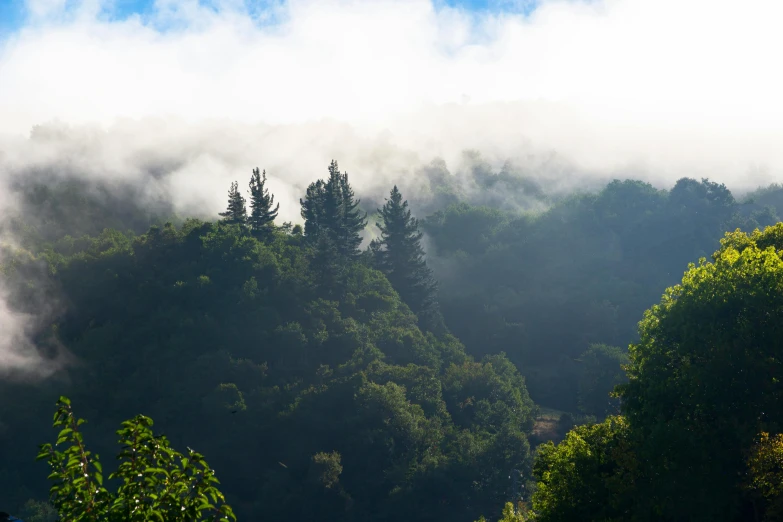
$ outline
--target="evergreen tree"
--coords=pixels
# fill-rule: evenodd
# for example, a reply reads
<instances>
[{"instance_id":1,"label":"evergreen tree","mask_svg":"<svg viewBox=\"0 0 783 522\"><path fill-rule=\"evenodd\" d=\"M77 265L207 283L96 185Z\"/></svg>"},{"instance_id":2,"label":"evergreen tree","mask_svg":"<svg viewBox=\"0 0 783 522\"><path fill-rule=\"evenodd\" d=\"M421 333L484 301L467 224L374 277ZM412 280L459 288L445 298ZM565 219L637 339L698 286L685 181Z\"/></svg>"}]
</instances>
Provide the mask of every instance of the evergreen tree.
<instances>
[{"instance_id":1,"label":"evergreen tree","mask_svg":"<svg viewBox=\"0 0 783 522\"><path fill-rule=\"evenodd\" d=\"M328 168L329 173L329 177L324 186L325 190L324 192L322 221L321 225L322 229L334 243L338 253L342 253L344 249L340 239L345 235L342 230L344 222L344 204L342 190L341 175L336 161L333 160Z\"/></svg>"},{"instance_id":2,"label":"evergreen tree","mask_svg":"<svg viewBox=\"0 0 783 522\"><path fill-rule=\"evenodd\" d=\"M310 259L310 266L315 276L316 287L322 297L330 299L340 299L340 291L344 286L344 281L345 265L341 263L337 248L333 241L325 233L319 235Z\"/></svg>"},{"instance_id":3,"label":"evergreen tree","mask_svg":"<svg viewBox=\"0 0 783 522\"><path fill-rule=\"evenodd\" d=\"M434 324L438 321L439 314L436 300L437 284L424 259L424 253L421 243L422 234L418 228L418 220L412 217L407 202L402 200L402 196L396 185L392 190L386 203L379 211L383 219L383 223L375 223L381 232L381 238L374 241L370 248L375 254L376 266L384 273L400 296L417 315L427 323Z\"/></svg>"},{"instance_id":4,"label":"evergreen tree","mask_svg":"<svg viewBox=\"0 0 783 522\"><path fill-rule=\"evenodd\" d=\"M360 200L354 200L355 196L348 180L348 174L344 173L340 178L340 184L342 197L343 213L343 223L341 229L339 245L342 249L341 254L350 258L355 258L360 255L359 247L362 241L361 232L367 224L367 213L362 214L359 208Z\"/></svg>"},{"instance_id":5,"label":"evergreen tree","mask_svg":"<svg viewBox=\"0 0 783 522\"><path fill-rule=\"evenodd\" d=\"M250 215L247 221L251 231L255 236L262 239L266 239L271 236L274 221L278 214L279 207L279 203L273 208L274 202L274 198L265 187L266 177L265 171L261 175L258 168L254 169L249 183L250 193L250 204L251 210Z\"/></svg>"},{"instance_id":6,"label":"evergreen tree","mask_svg":"<svg viewBox=\"0 0 783 522\"><path fill-rule=\"evenodd\" d=\"M325 185L321 179L310 184L307 189L305 199L300 199L301 211L301 217L305 220L304 229L304 233L305 237L312 241L316 241L319 235L321 229L320 224L323 218L323 211L325 196Z\"/></svg>"},{"instance_id":7,"label":"evergreen tree","mask_svg":"<svg viewBox=\"0 0 783 522\"><path fill-rule=\"evenodd\" d=\"M245 203L245 199L238 190L238 184L235 180L231 185L228 195L229 196L228 201L227 210L219 214L223 219L222 221L229 224L237 224L246 225L247 221L247 215Z\"/></svg>"},{"instance_id":8,"label":"evergreen tree","mask_svg":"<svg viewBox=\"0 0 783 522\"><path fill-rule=\"evenodd\" d=\"M361 232L366 225L366 214L362 216L359 207L360 200L355 200L355 196L348 180L347 174L341 174L337 162L333 160L328 167L329 176L326 181L319 180L308 187L305 199L299 201L302 206L301 215L305 221L304 233L306 237L315 242L323 232L332 243L339 256L350 259L355 259L360 255L359 246L362 241Z\"/></svg>"}]
</instances>

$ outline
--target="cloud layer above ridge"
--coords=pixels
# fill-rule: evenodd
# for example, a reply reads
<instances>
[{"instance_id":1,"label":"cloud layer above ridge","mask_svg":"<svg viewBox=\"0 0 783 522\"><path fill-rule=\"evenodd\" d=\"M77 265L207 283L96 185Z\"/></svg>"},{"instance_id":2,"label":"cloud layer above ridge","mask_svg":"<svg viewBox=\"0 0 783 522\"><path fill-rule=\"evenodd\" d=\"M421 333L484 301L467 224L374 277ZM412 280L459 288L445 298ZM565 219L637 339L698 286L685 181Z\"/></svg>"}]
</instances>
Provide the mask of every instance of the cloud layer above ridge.
<instances>
[{"instance_id":1,"label":"cloud layer above ridge","mask_svg":"<svg viewBox=\"0 0 783 522\"><path fill-rule=\"evenodd\" d=\"M69 124L97 124L117 132L118 119L168 118L210 126L247 125L287 126L281 132L293 141L286 149L293 165L303 157L329 157L340 150L313 150L311 135L325 119L348 123L353 132L326 140L330 147L346 150L379 142L425 161L436 155L455 159L463 148L479 149L499 161L535 151L557 152L579 168L610 173L632 166L668 182L682 175L707 176L736 185L767 183L783 168L783 72L775 65L783 37L776 27L783 14L783 4L774 0L749 0L740 4L723 0L647 0L541 1L528 15L513 9L474 11L417 0L296 0L247 4L241 0L157 0L150 12L121 19L112 18L108 0L27 0L29 18L0 46L0 133L26 135L34 125L57 119ZM262 135L257 162L264 164ZM160 131L155 125L147 126L147 137ZM160 139L179 139L165 130Z\"/></svg>"}]
</instances>

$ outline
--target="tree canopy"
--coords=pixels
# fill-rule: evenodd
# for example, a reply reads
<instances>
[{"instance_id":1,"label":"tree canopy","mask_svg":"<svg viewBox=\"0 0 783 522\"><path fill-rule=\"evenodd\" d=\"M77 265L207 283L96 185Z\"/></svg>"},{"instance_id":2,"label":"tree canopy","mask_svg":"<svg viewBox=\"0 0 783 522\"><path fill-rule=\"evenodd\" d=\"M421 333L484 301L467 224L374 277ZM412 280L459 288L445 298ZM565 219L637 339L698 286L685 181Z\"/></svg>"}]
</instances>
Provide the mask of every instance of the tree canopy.
<instances>
[{"instance_id":1,"label":"tree canopy","mask_svg":"<svg viewBox=\"0 0 783 522\"><path fill-rule=\"evenodd\" d=\"M783 307L783 223L759 231L727 233L712 260L690 265L680 284L667 289L660 303L647 310L639 326L640 341L630 346L629 382L618 386L624 417L597 426L576 428L558 447L550 445L541 451L534 467L539 484L533 503L542 520L775 520L780 510L780 490L777 485L781 426L780 344ZM601 439L588 438L603 431Z\"/></svg>"},{"instance_id":2,"label":"tree canopy","mask_svg":"<svg viewBox=\"0 0 783 522\"><path fill-rule=\"evenodd\" d=\"M225 213L186 219L175 215L172 204L126 201L110 187L72 179L20 180L11 195L19 200L14 213L0 218L0 231L16 240L0 247L0 320L42 367L4 373L0 391L0 490L11 511L32 522L72 519L87 505L98 510L84 516L166 518L185 506L189 519L205 518L212 508L171 493L199 487L199 477L220 476L220 499L201 488L213 507L230 506L238 519L355 521L496 520L677 521L682 520L775 521L781 514L780 344L783 225L777 224L779 186L761 189L740 200L718 182L684 178L666 190L638 180L621 180L567 194L506 165L498 172L473 154L455 174L437 161L396 182L386 201L369 189L359 199L334 160L325 177L302 190L301 225L274 223L281 209L266 186L266 172L253 168L247 201L233 182ZM41 456L60 467L51 477L57 487L47 503L45 472L30 463L48 427L44 412L64 394L92 421L82 425L62 400L55 421L70 425ZM156 461L138 474L125 447L118 461L91 468L93 455L114 452L119 424L121 443ZM367 212L379 206L375 227L367 227ZM203 464L182 468L196 454ZM127 513L138 498L139 512Z\"/></svg>"},{"instance_id":3,"label":"tree canopy","mask_svg":"<svg viewBox=\"0 0 783 522\"><path fill-rule=\"evenodd\" d=\"M30 420L30 411L39 410L64 392L97 421L85 434L100 455L110 450L114 426L131 417L137 425L152 417L174 446L191 446L206 456L221 481L221 490L239 519L274 519L383 520L448 518L471 521L483 513L499 513L505 497L508 468L529 469L531 456L527 438L537 412L518 370L501 355L474 360L452 334L424 332L383 273L360 262L345 263L337 252L323 259L340 267L339 292L325 296L314 245L291 228L275 227L263 242L242 224L187 219L180 228L168 222L137 236L107 230L98 236L47 246L38 258L21 256L5 266L8 280L25 287L36 263L46 262L46 282L67 299L68 307L48 335L82 363L71 369L68 382L53 380L42 384L0 383L4 394L22 394L23 403L1 402L0 417L16 429L3 433L4 447L20 449L2 453L0 488L20 505L41 488L29 463L31 441L41 439L42 422ZM107 475L116 471L105 461Z\"/></svg>"}]
</instances>

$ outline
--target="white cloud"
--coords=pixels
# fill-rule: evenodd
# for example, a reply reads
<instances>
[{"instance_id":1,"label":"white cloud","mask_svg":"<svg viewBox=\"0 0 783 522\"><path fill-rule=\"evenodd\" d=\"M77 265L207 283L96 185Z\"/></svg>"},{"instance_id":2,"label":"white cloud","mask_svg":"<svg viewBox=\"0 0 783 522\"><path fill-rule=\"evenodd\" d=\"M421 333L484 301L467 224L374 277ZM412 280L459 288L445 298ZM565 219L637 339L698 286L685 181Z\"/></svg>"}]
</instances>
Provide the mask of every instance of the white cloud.
<instances>
[{"instance_id":1,"label":"white cloud","mask_svg":"<svg viewBox=\"0 0 783 522\"><path fill-rule=\"evenodd\" d=\"M330 118L353 123L358 136L387 128L393 132L393 143L423 156L470 147L491 149L499 156L513 156L524 140L540 149L557 151L585 168L610 171L632 163L660 171L666 179L690 173L740 182L750 167L763 166L777 173L783 165L783 100L783 71L776 65L783 38L777 27L783 8L778 0L659 0L545 1L528 17L512 13L475 13L434 5L426 0L293 0L285 4L266 3L278 24L260 24L235 0L216 1L217 11L194 0L158 0L152 17L110 22L97 15L99 0L83 0L63 15L61 0L27 0L31 10L49 17L29 24L5 43L0 56L0 132L25 134L33 125L56 118L74 124L96 122L108 127L117 118L176 116L191 122L218 119L249 124L296 124ZM310 144L289 129L292 164Z\"/></svg>"},{"instance_id":2,"label":"white cloud","mask_svg":"<svg viewBox=\"0 0 783 522\"><path fill-rule=\"evenodd\" d=\"M438 141L451 148L485 146L512 156L522 136L538 147L556 150L591 169L612 169L636 162L675 176L693 170L737 180L752 165L764 165L776 172L783 164L780 142L783 137L783 70L776 66L783 35L777 28L783 9L778 0L660 0L544 1L532 15L476 13L433 5L428 0L293 0L275 10L276 25L260 24L240 8L242 2L224 0L218 12L193 0L159 0L152 18L109 22L95 15L97 0L83 1L68 15L56 16L62 0L27 0L31 11L50 15L45 21L33 22L5 43L0 59L0 131L22 134L38 123L57 118L69 123L112 123L117 117L176 116L192 121L216 118L245 123L297 123L332 118L360 125L360 130L390 128L399 144L416 149L421 140ZM451 102L458 106L444 110L437 107Z\"/></svg>"}]
</instances>

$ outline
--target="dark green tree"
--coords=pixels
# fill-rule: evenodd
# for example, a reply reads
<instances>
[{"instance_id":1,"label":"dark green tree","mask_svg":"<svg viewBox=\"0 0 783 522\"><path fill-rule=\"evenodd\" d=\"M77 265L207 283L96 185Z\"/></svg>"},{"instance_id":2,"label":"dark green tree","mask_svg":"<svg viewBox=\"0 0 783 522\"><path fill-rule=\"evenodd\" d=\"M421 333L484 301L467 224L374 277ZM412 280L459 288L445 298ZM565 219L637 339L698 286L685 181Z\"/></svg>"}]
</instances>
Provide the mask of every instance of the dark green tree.
<instances>
[{"instance_id":1,"label":"dark green tree","mask_svg":"<svg viewBox=\"0 0 783 522\"><path fill-rule=\"evenodd\" d=\"M629 382L619 387L623 408L635 437L640 442L639 455L644 477L648 478L639 510L658 514L656 520L741 520L744 513L760 512L762 507L742 493L741 483L748 474L747 454L761 432L780 433L783 416L783 366L780 362L783 315L783 223L749 234L737 231L726 235L711 263L702 258L698 265L691 264L681 283L667 289L660 302L647 311L639 325L640 341L630 346Z\"/></svg>"},{"instance_id":2,"label":"dark green tree","mask_svg":"<svg viewBox=\"0 0 783 522\"><path fill-rule=\"evenodd\" d=\"M333 298L338 296L341 285L343 281L344 268L344 264L340 262L340 258L335 244L327 234L320 234L310 259L310 266L314 273L316 287L323 297Z\"/></svg>"},{"instance_id":3,"label":"dark green tree","mask_svg":"<svg viewBox=\"0 0 783 522\"><path fill-rule=\"evenodd\" d=\"M265 171L259 174L259 169L255 168L251 177L249 185L250 193L250 206L251 210L247 221L251 231L256 237L263 240L267 239L271 236L274 221L278 215L279 203L273 208L274 202L274 196L265 188L266 176Z\"/></svg>"},{"instance_id":4,"label":"dark green tree","mask_svg":"<svg viewBox=\"0 0 783 522\"><path fill-rule=\"evenodd\" d=\"M438 316L436 296L437 284L424 258L424 251L421 245L422 234L418 227L418 220L411 216L407 201L403 201L401 193L395 184L385 205L379 211L383 221L375 224L381 230L381 237L375 240L371 248L375 255L376 266L384 273L401 297L415 313L427 319Z\"/></svg>"},{"instance_id":5,"label":"dark green tree","mask_svg":"<svg viewBox=\"0 0 783 522\"><path fill-rule=\"evenodd\" d=\"M304 229L304 233L305 237L312 241L316 241L321 229L320 225L323 219L323 212L325 196L325 185L322 180L318 180L308 186L305 198L300 200L301 209L300 216L305 220Z\"/></svg>"},{"instance_id":6,"label":"dark green tree","mask_svg":"<svg viewBox=\"0 0 783 522\"><path fill-rule=\"evenodd\" d=\"M236 224L245 225L247 222L246 200L241 194L238 189L238 184L235 180L231 185L228 195L228 201L227 210L219 214L223 219L222 221L229 224Z\"/></svg>"},{"instance_id":7,"label":"dark green tree","mask_svg":"<svg viewBox=\"0 0 783 522\"><path fill-rule=\"evenodd\" d=\"M357 258L360 254L359 247L362 241L361 232L367 224L365 213L363 216L359 208L360 201L355 199L355 195L349 183L347 174L340 173L337 162L333 160L328 167L329 176L326 181L320 180L313 183L308 187L305 199L300 199L301 208L301 215L305 221L305 236L314 242L318 242L318 236L323 233L331 240L339 256L352 260Z\"/></svg>"},{"instance_id":8,"label":"dark green tree","mask_svg":"<svg viewBox=\"0 0 783 522\"><path fill-rule=\"evenodd\" d=\"M361 233L367 225L367 213L362 214L359 208L360 200L355 199L355 194L349 182L347 173L343 173L340 178L340 185L342 200L342 205L343 221L340 228L338 248L343 256L350 258L357 258L360 254L359 246L362 242ZM335 170L338 164L334 163Z\"/></svg>"},{"instance_id":9,"label":"dark green tree","mask_svg":"<svg viewBox=\"0 0 783 522\"><path fill-rule=\"evenodd\" d=\"M339 253L345 250L340 243L341 238L345 235L342 230L344 223L344 204L342 190L341 175L336 161L332 160L328 168L329 176L324 185L324 193L321 232L325 232L329 238L333 241Z\"/></svg>"},{"instance_id":10,"label":"dark green tree","mask_svg":"<svg viewBox=\"0 0 783 522\"><path fill-rule=\"evenodd\" d=\"M632 513L636 491L635 475L638 464L629 433L628 422L622 417L610 417L600 424L579 426L568 433L564 441L555 446L551 441L539 446L532 472L538 484L531 501L536 514L534 520L542 522L568 522L572 521L605 522L621 522L638 520Z\"/></svg>"}]
</instances>

